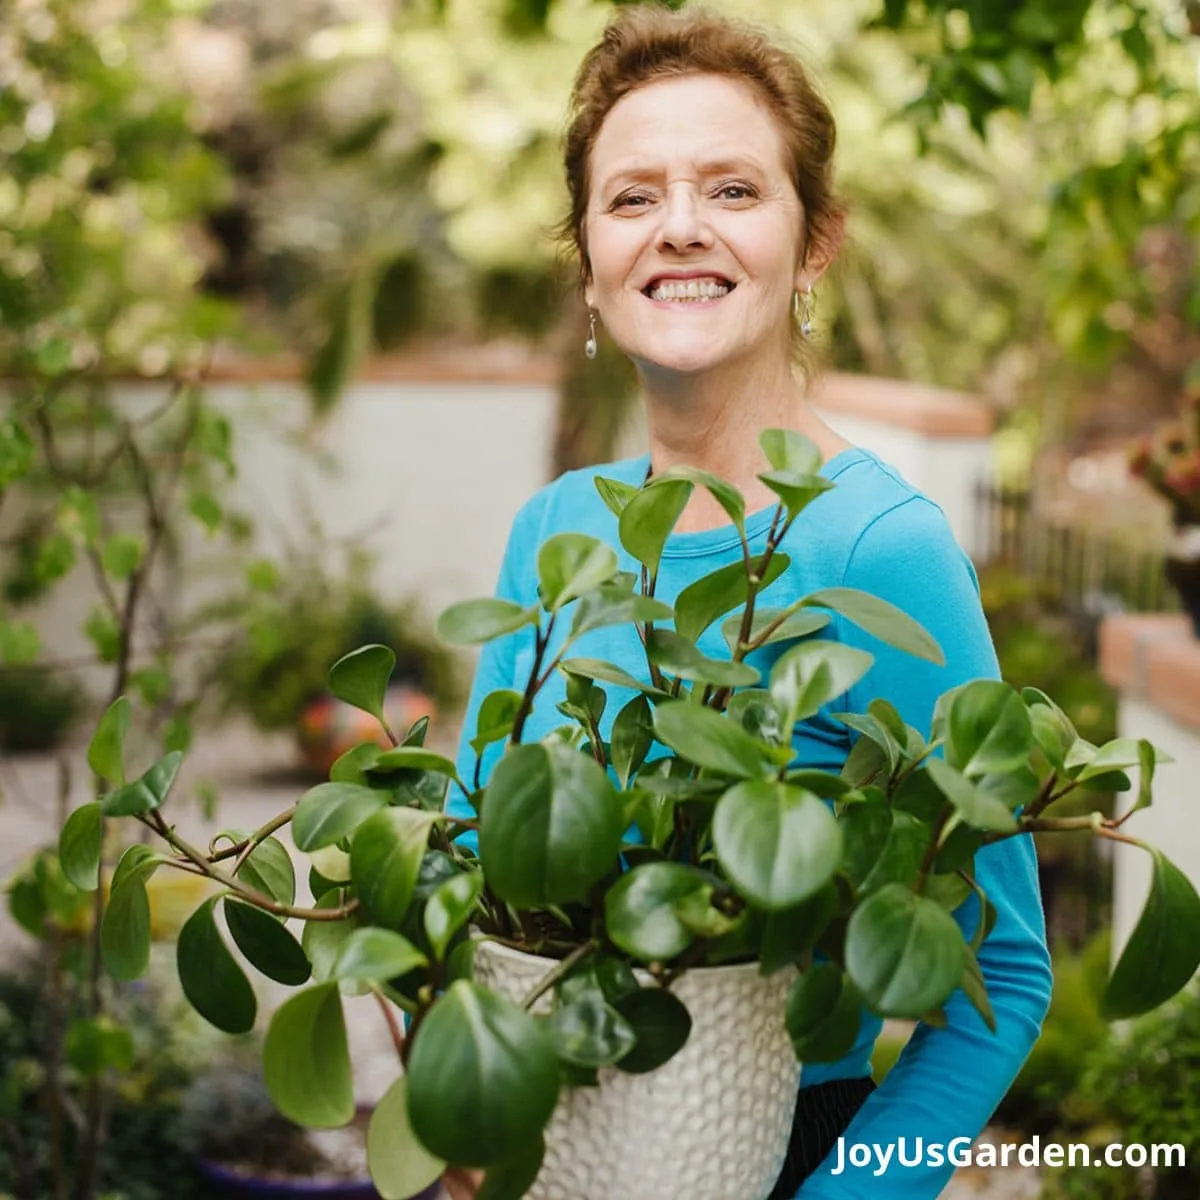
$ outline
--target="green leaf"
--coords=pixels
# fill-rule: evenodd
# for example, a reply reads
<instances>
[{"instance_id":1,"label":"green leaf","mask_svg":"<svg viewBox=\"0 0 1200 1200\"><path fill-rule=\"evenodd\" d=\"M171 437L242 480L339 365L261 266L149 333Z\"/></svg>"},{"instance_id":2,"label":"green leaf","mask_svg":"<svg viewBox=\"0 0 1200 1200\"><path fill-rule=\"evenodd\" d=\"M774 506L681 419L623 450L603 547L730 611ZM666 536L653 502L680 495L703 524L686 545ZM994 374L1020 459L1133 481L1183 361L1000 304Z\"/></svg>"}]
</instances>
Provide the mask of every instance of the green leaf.
<instances>
[{"instance_id":1,"label":"green leaf","mask_svg":"<svg viewBox=\"0 0 1200 1200\"><path fill-rule=\"evenodd\" d=\"M398 933L385 929L373 927L363 927L352 932L346 940L332 969L333 977L340 979L351 979L381 982L404 975L413 970L428 964L428 959L413 943Z\"/></svg>"},{"instance_id":2,"label":"green leaf","mask_svg":"<svg viewBox=\"0 0 1200 1200\"><path fill-rule=\"evenodd\" d=\"M961 987L964 993L990 1030L995 1034L997 1026L994 1014L986 988L986 984L975 953L972 949L968 947Z\"/></svg>"},{"instance_id":3,"label":"green leaf","mask_svg":"<svg viewBox=\"0 0 1200 1200\"><path fill-rule=\"evenodd\" d=\"M618 569L617 556L611 548L595 538L582 534L569 532L554 535L541 545L536 559L541 601L547 612L555 612L564 605L612 578Z\"/></svg>"},{"instance_id":4,"label":"green leaf","mask_svg":"<svg viewBox=\"0 0 1200 1200\"><path fill-rule=\"evenodd\" d=\"M128 1071L134 1063L135 1046L131 1032L106 1015L101 1015L92 1020L82 1019L74 1021L68 1029L64 1047L67 1061L73 1069L88 1078L95 1078L109 1070Z\"/></svg>"},{"instance_id":5,"label":"green leaf","mask_svg":"<svg viewBox=\"0 0 1200 1200\"><path fill-rule=\"evenodd\" d=\"M821 707L843 695L866 674L874 660L869 653L835 641L813 640L798 644L785 652L772 667L770 679L770 694L784 715L783 726L789 729L797 722L815 715Z\"/></svg>"},{"instance_id":6,"label":"green leaf","mask_svg":"<svg viewBox=\"0 0 1200 1200\"><path fill-rule=\"evenodd\" d=\"M102 921L101 930L101 949L105 964L113 978L125 982L140 978L148 968L151 938L149 901L145 884L146 876L153 866L151 859L142 858L139 866L131 867L121 876L119 864Z\"/></svg>"},{"instance_id":7,"label":"green leaf","mask_svg":"<svg viewBox=\"0 0 1200 1200\"><path fill-rule=\"evenodd\" d=\"M844 1057L854 1047L860 1024L861 1000L854 986L834 963L823 963L812 967L798 976L789 990L785 1016L786 1027L797 1059L803 1063L835 1062Z\"/></svg>"},{"instance_id":8,"label":"green leaf","mask_svg":"<svg viewBox=\"0 0 1200 1200\"><path fill-rule=\"evenodd\" d=\"M336 296L331 301L329 317L325 324L326 338L307 363L305 377L314 411L320 417L331 411L344 390L365 352L370 334L370 315L374 283L370 274L364 271L355 273L351 281L338 289Z\"/></svg>"},{"instance_id":9,"label":"green leaf","mask_svg":"<svg viewBox=\"0 0 1200 1200\"><path fill-rule=\"evenodd\" d=\"M549 1020L549 1028L556 1052L565 1061L584 1067L611 1066L632 1049L637 1037L629 1022L607 1002L603 994L597 989L555 1009Z\"/></svg>"},{"instance_id":10,"label":"green leaf","mask_svg":"<svg viewBox=\"0 0 1200 1200\"><path fill-rule=\"evenodd\" d=\"M10 485L27 475L32 468L35 460L34 442L24 425L13 414L0 421L0 494Z\"/></svg>"},{"instance_id":11,"label":"green leaf","mask_svg":"<svg viewBox=\"0 0 1200 1200\"><path fill-rule=\"evenodd\" d=\"M123 533L115 533L107 539L101 553L101 559L104 570L111 578L118 581L127 579L137 571L143 560L145 552L145 541L139 534Z\"/></svg>"},{"instance_id":12,"label":"green leaf","mask_svg":"<svg viewBox=\"0 0 1200 1200\"><path fill-rule=\"evenodd\" d=\"M730 688L752 686L759 682L760 674L757 669L743 662L723 661L706 657L689 641L672 631L664 629L654 629L647 634L646 645L647 657L666 671L681 679Z\"/></svg>"},{"instance_id":13,"label":"green leaf","mask_svg":"<svg viewBox=\"0 0 1200 1200\"><path fill-rule=\"evenodd\" d=\"M100 803L104 816L115 817L144 814L158 808L166 799L176 779L184 755L178 751L171 751L155 763L137 780L123 786L103 797Z\"/></svg>"},{"instance_id":14,"label":"green leaf","mask_svg":"<svg viewBox=\"0 0 1200 1200\"><path fill-rule=\"evenodd\" d=\"M1120 956L1101 1001L1101 1010L1107 1020L1130 1018L1152 1010L1180 991L1192 979L1200 965L1200 899L1190 881L1157 848L1145 847L1152 856L1152 875L1149 893L1141 915Z\"/></svg>"},{"instance_id":15,"label":"green leaf","mask_svg":"<svg viewBox=\"0 0 1200 1200\"><path fill-rule=\"evenodd\" d=\"M883 1016L916 1019L944 1003L961 981L966 957L966 945L955 919L935 902L914 894L901 884L889 884L867 897L853 913L847 927L845 954L846 973L871 1006Z\"/></svg>"},{"instance_id":16,"label":"green leaf","mask_svg":"<svg viewBox=\"0 0 1200 1200\"><path fill-rule=\"evenodd\" d=\"M708 708L700 707L685 701L675 701L660 704L655 711L653 722L655 731L660 741L694 764L736 778L764 777L774 774L781 764L778 749L767 746L725 717ZM791 757L790 747L786 752Z\"/></svg>"},{"instance_id":17,"label":"green leaf","mask_svg":"<svg viewBox=\"0 0 1200 1200\"><path fill-rule=\"evenodd\" d=\"M804 597L801 603L806 606L814 606L832 609L869 634L898 649L940 666L945 665L945 657L938 643L921 625L902 610L877 596L857 589L837 587L819 590Z\"/></svg>"},{"instance_id":18,"label":"green leaf","mask_svg":"<svg viewBox=\"0 0 1200 1200\"><path fill-rule=\"evenodd\" d=\"M901 760L902 749L890 731L872 715L847 712L829 714L842 724L855 731L879 746L887 765L887 777L892 777Z\"/></svg>"},{"instance_id":19,"label":"green leaf","mask_svg":"<svg viewBox=\"0 0 1200 1200\"><path fill-rule=\"evenodd\" d=\"M563 744L518 746L509 751L494 769L481 813L480 854L488 884L500 898L520 909L585 899L591 887L616 865L624 827L621 803L605 771L590 758Z\"/></svg>"},{"instance_id":20,"label":"green leaf","mask_svg":"<svg viewBox=\"0 0 1200 1200\"><path fill-rule=\"evenodd\" d=\"M597 491L606 505L618 519L629 502L640 490L637 486L618 480L596 476L594 482Z\"/></svg>"},{"instance_id":21,"label":"green leaf","mask_svg":"<svg viewBox=\"0 0 1200 1200\"><path fill-rule=\"evenodd\" d=\"M437 815L406 807L387 807L372 815L358 827L353 836L350 852L351 877L362 906L374 922L392 929L399 929L410 906L431 829Z\"/></svg>"},{"instance_id":22,"label":"green leaf","mask_svg":"<svg viewBox=\"0 0 1200 1200\"><path fill-rule=\"evenodd\" d=\"M673 608L656 598L626 592L614 587L602 587L583 596L580 600L572 620L571 633L572 638L599 628L623 624L638 623L642 624L669 619L673 616Z\"/></svg>"},{"instance_id":23,"label":"green leaf","mask_svg":"<svg viewBox=\"0 0 1200 1200\"><path fill-rule=\"evenodd\" d=\"M366 773L384 751L377 742L362 742L347 750L336 759L330 769L330 782L343 783L352 783L369 787L371 782Z\"/></svg>"},{"instance_id":24,"label":"green leaf","mask_svg":"<svg viewBox=\"0 0 1200 1200\"><path fill-rule=\"evenodd\" d=\"M291 906L295 899L295 869L291 858L283 844L276 837L268 837L258 844L239 869L238 878L244 883L281 904Z\"/></svg>"},{"instance_id":25,"label":"green leaf","mask_svg":"<svg viewBox=\"0 0 1200 1200\"><path fill-rule=\"evenodd\" d=\"M452 984L422 1023L413 1042L408 1068L410 1121L422 1144L444 1160L467 1166L488 1166L508 1160L516 1146L528 1145L541 1134L558 1101L559 1065L550 1036L543 1024L512 1002L462 979Z\"/></svg>"},{"instance_id":26,"label":"green leaf","mask_svg":"<svg viewBox=\"0 0 1200 1200\"><path fill-rule=\"evenodd\" d=\"M452 938L466 924L475 908L484 886L484 877L480 871L472 870L454 875L439 885L426 902L423 918L425 930L436 959L441 961Z\"/></svg>"},{"instance_id":27,"label":"green leaf","mask_svg":"<svg viewBox=\"0 0 1200 1200\"><path fill-rule=\"evenodd\" d=\"M411 1200L441 1177L447 1164L427 1151L411 1127L408 1114L408 1082L403 1076L395 1080L375 1106L371 1115L367 1138L367 1164L372 1181L383 1200Z\"/></svg>"},{"instance_id":28,"label":"green leaf","mask_svg":"<svg viewBox=\"0 0 1200 1200\"><path fill-rule=\"evenodd\" d=\"M628 1073L641 1074L653 1071L662 1066L684 1047L690 1035L692 1024L690 1013L681 1000L671 992L655 987L647 987L632 992L613 1003L616 1010L631 1026L637 1039L634 1047L616 1064L619 1069Z\"/></svg>"},{"instance_id":29,"label":"green leaf","mask_svg":"<svg viewBox=\"0 0 1200 1200\"><path fill-rule=\"evenodd\" d=\"M139 842L129 846L122 852L110 883L110 893L115 892L130 875L139 874L148 879L165 859L148 845Z\"/></svg>"},{"instance_id":30,"label":"green leaf","mask_svg":"<svg viewBox=\"0 0 1200 1200\"><path fill-rule=\"evenodd\" d=\"M615 718L611 733L611 761L621 788L627 787L630 776L642 765L653 744L654 735L652 714L648 700L644 695L638 695L624 706Z\"/></svg>"},{"instance_id":31,"label":"green leaf","mask_svg":"<svg viewBox=\"0 0 1200 1200\"><path fill-rule=\"evenodd\" d=\"M388 686L396 661L395 653L385 645L371 644L362 647L342 657L331 667L328 677L330 690L340 700L371 715L382 722L384 718L384 704Z\"/></svg>"},{"instance_id":32,"label":"green leaf","mask_svg":"<svg viewBox=\"0 0 1200 1200\"><path fill-rule=\"evenodd\" d=\"M486 746L505 739L511 734L522 699L521 692L509 689L490 692L481 703L477 717L476 736L469 742L475 753L479 755Z\"/></svg>"},{"instance_id":33,"label":"green leaf","mask_svg":"<svg viewBox=\"0 0 1200 1200\"><path fill-rule=\"evenodd\" d=\"M998 680L974 680L955 691L946 715L946 762L969 778L1013 770L1026 764L1035 744L1034 734L1028 708L1010 685Z\"/></svg>"},{"instance_id":34,"label":"green leaf","mask_svg":"<svg viewBox=\"0 0 1200 1200\"><path fill-rule=\"evenodd\" d=\"M177 940L176 953L177 969L184 994L194 1009L211 1024L227 1033L238 1034L249 1032L254 1026L257 1013L257 1000L248 979L225 944L216 923L214 912L218 897L213 897L201 904L182 926ZM279 923L268 917L282 932L287 933Z\"/></svg>"},{"instance_id":35,"label":"green leaf","mask_svg":"<svg viewBox=\"0 0 1200 1200\"><path fill-rule=\"evenodd\" d=\"M371 773L381 774L401 770L427 771L448 776L451 780L458 781L455 764L448 758L422 747L402 745L382 752L367 769Z\"/></svg>"},{"instance_id":36,"label":"green leaf","mask_svg":"<svg viewBox=\"0 0 1200 1200\"><path fill-rule=\"evenodd\" d=\"M283 1003L271 1019L264 1042L262 1057L263 1078L269 1094L282 1115L307 1128L338 1128L349 1123L355 1111L352 1075L342 1003L336 982L327 982L305 989Z\"/></svg>"},{"instance_id":37,"label":"green leaf","mask_svg":"<svg viewBox=\"0 0 1200 1200\"><path fill-rule=\"evenodd\" d=\"M231 937L247 960L268 978L289 986L295 986L307 982L311 976L311 967L299 943L283 923L272 915L251 905L226 896L224 906L225 918Z\"/></svg>"},{"instance_id":38,"label":"green leaf","mask_svg":"<svg viewBox=\"0 0 1200 1200\"><path fill-rule=\"evenodd\" d=\"M816 475L823 461L820 449L810 438L794 430L788 429L766 429L760 434L759 444L772 470L791 471L807 475Z\"/></svg>"},{"instance_id":39,"label":"green leaf","mask_svg":"<svg viewBox=\"0 0 1200 1200\"><path fill-rule=\"evenodd\" d=\"M1060 771L1064 768L1066 755L1077 736L1073 729L1066 726L1057 712L1044 704L1037 704L1029 706L1029 714L1034 738L1045 755L1047 760L1054 769Z\"/></svg>"},{"instance_id":40,"label":"green leaf","mask_svg":"<svg viewBox=\"0 0 1200 1200\"><path fill-rule=\"evenodd\" d=\"M526 608L511 601L497 598L467 600L451 606L442 612L436 623L436 631L439 638L451 644L471 645L485 643L537 622L538 618L538 605Z\"/></svg>"},{"instance_id":41,"label":"green leaf","mask_svg":"<svg viewBox=\"0 0 1200 1200\"><path fill-rule=\"evenodd\" d=\"M335 980L334 967L347 940L360 926L359 916L355 913L339 921L320 920L305 922L301 940L302 947L312 966L313 979L319 982ZM342 903L338 888L321 895L316 904L317 908L327 909L340 907Z\"/></svg>"},{"instance_id":42,"label":"green leaf","mask_svg":"<svg viewBox=\"0 0 1200 1200\"><path fill-rule=\"evenodd\" d=\"M811 958L814 947L836 914L839 904L837 887L831 882L796 906L767 914L763 926L759 956L761 975L768 976L788 965L807 962Z\"/></svg>"},{"instance_id":43,"label":"green leaf","mask_svg":"<svg viewBox=\"0 0 1200 1200\"><path fill-rule=\"evenodd\" d=\"M789 521L821 495L835 486L832 482L816 474L806 474L789 470L780 470L757 474L758 479L779 496L787 512Z\"/></svg>"},{"instance_id":44,"label":"green leaf","mask_svg":"<svg viewBox=\"0 0 1200 1200\"><path fill-rule=\"evenodd\" d=\"M307 852L331 845L352 834L371 815L387 805L387 796L379 790L351 783L330 782L318 785L306 792L297 804L292 821L293 838L298 849Z\"/></svg>"},{"instance_id":45,"label":"green leaf","mask_svg":"<svg viewBox=\"0 0 1200 1200\"><path fill-rule=\"evenodd\" d=\"M1017 822L1011 811L998 799L982 790L941 759L932 757L926 761L925 769L938 788L950 801L966 823L974 828L1009 832L1017 829Z\"/></svg>"},{"instance_id":46,"label":"green leaf","mask_svg":"<svg viewBox=\"0 0 1200 1200\"><path fill-rule=\"evenodd\" d=\"M1085 783L1112 772L1118 772L1130 767L1141 766L1144 752L1140 741L1130 738L1117 738L1106 743L1095 751L1088 759L1082 770L1072 776L1077 783ZM1171 756L1147 743L1154 764L1174 762ZM1068 759L1068 767L1073 766L1072 760Z\"/></svg>"},{"instance_id":47,"label":"green leaf","mask_svg":"<svg viewBox=\"0 0 1200 1200\"><path fill-rule=\"evenodd\" d=\"M664 481L683 480L706 488L730 518L741 536L745 538L745 505L744 496L733 485L709 472L686 465L679 465L669 469L657 478L658 482L652 486L661 486Z\"/></svg>"},{"instance_id":48,"label":"green leaf","mask_svg":"<svg viewBox=\"0 0 1200 1200\"><path fill-rule=\"evenodd\" d=\"M717 803L713 818L713 842L720 865L741 893L767 912L785 909L800 903L824 886L841 865L843 851L842 832L829 807L814 794L780 782L751 781L733 786Z\"/></svg>"},{"instance_id":49,"label":"green leaf","mask_svg":"<svg viewBox=\"0 0 1200 1200\"><path fill-rule=\"evenodd\" d=\"M911 813L894 809L884 804L864 804L851 806L838 821L846 842L845 873L861 895L871 892L886 884L898 882L911 887L918 874L931 834L930 829Z\"/></svg>"},{"instance_id":50,"label":"green leaf","mask_svg":"<svg viewBox=\"0 0 1200 1200\"><path fill-rule=\"evenodd\" d=\"M534 1141L503 1161L489 1167L474 1200L521 1200L531 1189L541 1169L546 1149L544 1139L540 1134Z\"/></svg>"},{"instance_id":51,"label":"green leaf","mask_svg":"<svg viewBox=\"0 0 1200 1200\"><path fill-rule=\"evenodd\" d=\"M1134 811L1148 807L1152 804L1152 784L1157 758L1155 747L1146 739L1140 739L1138 743L1139 757L1139 791L1137 800L1134 806Z\"/></svg>"},{"instance_id":52,"label":"green leaf","mask_svg":"<svg viewBox=\"0 0 1200 1200\"><path fill-rule=\"evenodd\" d=\"M781 623L761 645L770 645L780 641L798 639L819 631L829 625L833 619L830 613L813 610L799 610L789 614L789 610L785 608L771 607L760 608L756 605L748 642L754 643L769 626L779 619ZM737 648L742 619L739 613L723 621L722 633L732 654Z\"/></svg>"},{"instance_id":53,"label":"green leaf","mask_svg":"<svg viewBox=\"0 0 1200 1200\"><path fill-rule=\"evenodd\" d=\"M605 913L607 932L614 945L636 959L647 962L668 960L677 956L695 941L695 935L679 917L675 909L690 894L711 886L711 878L696 868L673 862L653 862L638 866L624 874L608 891L605 897Z\"/></svg>"},{"instance_id":54,"label":"green leaf","mask_svg":"<svg viewBox=\"0 0 1200 1200\"><path fill-rule=\"evenodd\" d=\"M661 697L667 694L652 685L642 682L620 668L608 663L589 658L573 658L562 661L558 668L565 674L604 682L638 691L650 696Z\"/></svg>"},{"instance_id":55,"label":"green leaf","mask_svg":"<svg viewBox=\"0 0 1200 1200\"><path fill-rule=\"evenodd\" d=\"M87 753L88 766L95 774L117 787L123 786L126 780L123 763L124 751L124 742L130 722L131 706L127 696L121 696L111 704L102 717L91 739Z\"/></svg>"},{"instance_id":56,"label":"green leaf","mask_svg":"<svg viewBox=\"0 0 1200 1200\"><path fill-rule=\"evenodd\" d=\"M92 802L83 805L73 811L63 826L59 841L59 857L63 872L74 885L84 891L93 891L98 887L103 837L103 816L99 802Z\"/></svg>"},{"instance_id":57,"label":"green leaf","mask_svg":"<svg viewBox=\"0 0 1200 1200\"><path fill-rule=\"evenodd\" d=\"M652 483L641 489L628 502L619 516L619 536L622 545L633 558L645 565L651 576L656 576L666 541L687 504L695 485L686 480L667 480L656 484Z\"/></svg>"},{"instance_id":58,"label":"green leaf","mask_svg":"<svg viewBox=\"0 0 1200 1200\"><path fill-rule=\"evenodd\" d=\"M211 494L206 492L196 492L190 497L188 503L188 510L205 528L210 535L217 532L223 518L223 509Z\"/></svg>"}]
</instances>

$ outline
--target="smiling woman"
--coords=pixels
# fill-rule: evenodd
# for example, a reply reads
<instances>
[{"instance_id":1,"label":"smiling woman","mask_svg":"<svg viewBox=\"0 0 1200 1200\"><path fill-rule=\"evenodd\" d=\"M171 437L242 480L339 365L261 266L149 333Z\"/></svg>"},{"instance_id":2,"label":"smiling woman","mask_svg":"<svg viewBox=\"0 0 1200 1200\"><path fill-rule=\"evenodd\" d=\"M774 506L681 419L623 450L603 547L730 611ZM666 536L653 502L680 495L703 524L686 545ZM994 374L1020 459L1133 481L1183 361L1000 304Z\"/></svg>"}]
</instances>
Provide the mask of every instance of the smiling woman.
<instances>
[{"instance_id":1,"label":"smiling woman","mask_svg":"<svg viewBox=\"0 0 1200 1200\"><path fill-rule=\"evenodd\" d=\"M690 637L706 663L730 657L720 620L692 629L690 599L778 547L790 566L753 583L779 611L814 590L856 588L889 602L927 629L944 653L944 662L914 661L839 617L821 625L820 637L875 657L867 675L790 730L797 765L837 773L846 763L872 697L884 700L903 724L929 738L938 696L962 683L999 674L971 563L956 543L942 511L884 462L840 438L809 406L811 292L839 251L845 218L833 191L834 120L800 61L762 32L704 11L637 6L623 9L584 60L576 79L563 159L571 206L559 232L578 256L579 282L590 313L589 358L599 337L610 337L638 369L649 432L649 454L566 474L535 495L516 517L496 592L523 612L539 606L539 547L558 534L626 546L618 567L674 610L675 630L614 626L583 633L574 649L590 663L616 664L614 701L662 683L646 654ZM1049 1001L1050 976L1032 841L1026 834L984 846L973 857L975 893L948 903L966 939L996 917L977 954L996 1020L990 1030L962 989L923 1022L896 1066L877 1090L870 1080L870 1052L883 1020L864 1003L852 1047L837 1061L803 1065L790 1146L773 1161L771 1200L935 1200L952 1168L929 1163L890 1174L885 1188L865 1173L836 1172L836 1139L894 1144L914 1137L946 1142L979 1133L1030 1051ZM458 773L482 785L501 761L510 775L521 760L496 741L478 756L469 740L485 698L499 690L518 695L543 661L557 662L567 631L552 625L543 638L527 626L484 647L466 716ZM511 740L556 742L563 714L579 710L579 686L552 669L539 680ZM674 530L648 562L630 551L632 497L652 476L659 499L675 488ZM612 1168L587 1196L546 1183L528 1193L540 1200L645 1200L665 1194ZM759 436L770 428L811 447L784 469L763 472ZM606 750L622 738L615 702L591 717L590 740ZM744 1164L737 1196L724 1181L705 1192L732 1200L765 1200L756 1169ZM780 526L778 497L790 486L804 511ZM703 690L700 706L725 703L738 680ZM712 1094L716 1108L738 1094L737 1071ZM735 519L718 481L731 482L746 500ZM835 963L844 955L835 935L820 944ZM451 811L473 816L466 798L455 796ZM456 1196L471 1194L472 1182L455 1178ZM807 625L785 643L817 632Z\"/></svg>"}]
</instances>

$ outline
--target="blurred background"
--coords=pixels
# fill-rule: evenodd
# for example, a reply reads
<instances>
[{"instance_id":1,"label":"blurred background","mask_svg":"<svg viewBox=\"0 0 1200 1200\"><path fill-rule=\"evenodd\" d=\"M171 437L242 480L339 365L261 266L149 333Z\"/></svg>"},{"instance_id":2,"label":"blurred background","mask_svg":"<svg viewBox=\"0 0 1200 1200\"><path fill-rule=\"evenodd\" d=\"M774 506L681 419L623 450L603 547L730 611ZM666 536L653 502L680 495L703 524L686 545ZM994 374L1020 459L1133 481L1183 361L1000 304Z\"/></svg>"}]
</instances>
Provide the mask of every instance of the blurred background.
<instances>
[{"instance_id":1,"label":"blurred background","mask_svg":"<svg viewBox=\"0 0 1200 1200\"><path fill-rule=\"evenodd\" d=\"M585 313L551 231L566 207L557 154L573 72L613 10L597 0L2 0L0 35L0 871L9 899L0 925L0 1196L232 1196L195 1164L258 1161L266 1173L354 1175L354 1146L312 1146L265 1108L243 1048L178 1014L170 946L192 893L163 880L153 902L162 960L144 988L93 987L88 960L90 900L64 879L51 844L61 818L93 789L84 753L97 717L117 694L132 697L131 755L147 763L169 748L187 751L175 819L205 833L258 826L370 731L326 694L325 671L336 657L369 640L397 650L393 724L431 715L430 744L451 748L473 663L437 643L432 622L446 603L491 592L513 514L534 490L566 469L641 451L636 381L628 364L603 338L597 360L584 359ZM775 26L817 71L839 124L838 181L849 212L847 247L817 294L817 336L827 370L813 394L830 423L895 465L941 505L974 564L1006 679L1053 694L1088 740L1151 736L1179 760L1142 828L1200 879L1200 839L1185 807L1200 760L1200 275L1200 4L1195 0L714 0L713 9ZM1150 875L1114 862L1089 840L1058 839L1042 849L1043 890L1061 978L1045 1036L998 1116L996 1137L1146 1131L1197 1149L1184 1172L999 1172L955 1181L962 1193L1109 1200L1198 1194L1200 1123L1179 1091L1200 1059L1200 1019L1191 1000L1149 1023L1134 1054L1097 1017L1095 975L1140 908ZM355 1033L365 1107L375 1096L377 1030L366 1015ZM898 1028L880 1046L881 1075L908 1033ZM232 1148L221 1140L233 1123L257 1132Z\"/></svg>"}]
</instances>

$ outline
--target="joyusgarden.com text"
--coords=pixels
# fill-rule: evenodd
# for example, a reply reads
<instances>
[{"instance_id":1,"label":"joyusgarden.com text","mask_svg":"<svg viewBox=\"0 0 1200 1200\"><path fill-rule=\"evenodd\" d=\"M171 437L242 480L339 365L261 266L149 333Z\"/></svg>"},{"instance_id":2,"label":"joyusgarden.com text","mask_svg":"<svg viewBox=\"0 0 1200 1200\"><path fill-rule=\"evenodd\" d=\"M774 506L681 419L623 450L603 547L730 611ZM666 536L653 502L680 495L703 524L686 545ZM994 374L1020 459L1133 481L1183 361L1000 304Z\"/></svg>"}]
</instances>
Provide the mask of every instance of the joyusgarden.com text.
<instances>
[{"instance_id":1,"label":"joyusgarden.com text","mask_svg":"<svg viewBox=\"0 0 1200 1200\"><path fill-rule=\"evenodd\" d=\"M971 1138L961 1137L945 1142L927 1141L920 1136L887 1143L852 1142L840 1137L834 1151L833 1175L868 1172L875 1176L921 1167L938 1167L948 1164L957 1167L971 1166L985 1168L1018 1166L1037 1167L1181 1167L1186 1165L1186 1151L1182 1144L1111 1143L1104 1146L1093 1146L1083 1143L1044 1142L1036 1136L1028 1142L1010 1144L974 1143Z\"/></svg>"}]
</instances>

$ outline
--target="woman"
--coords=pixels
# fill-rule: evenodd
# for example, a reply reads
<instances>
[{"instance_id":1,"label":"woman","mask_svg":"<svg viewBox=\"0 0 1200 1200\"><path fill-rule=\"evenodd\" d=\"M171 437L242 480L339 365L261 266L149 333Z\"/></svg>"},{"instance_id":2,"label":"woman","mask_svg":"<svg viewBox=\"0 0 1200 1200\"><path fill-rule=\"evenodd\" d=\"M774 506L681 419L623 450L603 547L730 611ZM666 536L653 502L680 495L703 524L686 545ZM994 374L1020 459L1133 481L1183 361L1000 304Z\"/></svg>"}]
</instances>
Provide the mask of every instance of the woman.
<instances>
[{"instance_id":1,"label":"woman","mask_svg":"<svg viewBox=\"0 0 1200 1200\"><path fill-rule=\"evenodd\" d=\"M801 514L784 545L793 563L768 601L776 605L825 585L862 588L893 602L928 628L946 653L942 669L894 651L837 618L834 636L872 651L876 665L835 707L861 711L876 695L888 698L910 724L927 734L936 696L967 679L999 676L971 564L956 544L941 511L876 457L839 437L812 412L794 365L808 325L812 291L839 249L844 219L832 191L833 120L798 62L757 33L705 12L624 9L584 61L576 83L564 161L572 204L567 229L577 251L591 324L587 354L607 335L634 361L642 384L650 439L649 456L565 475L535 495L515 518L497 593L525 604L536 602L535 551L548 536L566 529L593 534L616 546L616 525L592 482L597 474L636 484L679 463L700 467L734 483L747 498L748 534L761 550L776 498L761 482L760 430L785 426L811 437L825 456L822 472L837 485ZM1052 986L1032 847L1028 836L995 843L976 856L977 875L999 916L979 955L999 1028L993 1036L960 992L948 1003L945 1027L921 1026L881 1087L871 1085L869 1055L881 1022L865 1013L858 1044L841 1063L804 1067L792 1145L771 1200L935 1200L954 1167L930 1154L914 1165L917 1138L928 1146L978 1134L1012 1081L1040 1030ZM740 557L737 535L707 491L696 489L663 555L658 594L669 601L689 582ZM534 651L529 629L490 645L482 656L464 726L470 735L481 698L496 688L523 687ZM796 728L795 744L805 764L838 770L850 748L846 728L824 713ZM634 631L625 626L585 653L645 674L644 656ZM562 722L555 706L565 693L562 679L548 682L523 733L534 741ZM892 1149L888 1168L850 1166L838 1138ZM701 638L701 649L715 657L724 651L718 627ZM969 933L980 915L974 898L955 915ZM455 1197L474 1194L465 1175L450 1180ZM465 741L459 771L467 779L475 761ZM486 776L499 747L482 764Z\"/></svg>"}]
</instances>

